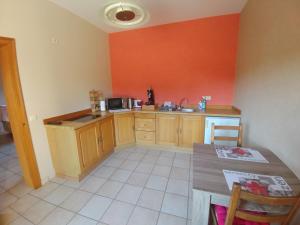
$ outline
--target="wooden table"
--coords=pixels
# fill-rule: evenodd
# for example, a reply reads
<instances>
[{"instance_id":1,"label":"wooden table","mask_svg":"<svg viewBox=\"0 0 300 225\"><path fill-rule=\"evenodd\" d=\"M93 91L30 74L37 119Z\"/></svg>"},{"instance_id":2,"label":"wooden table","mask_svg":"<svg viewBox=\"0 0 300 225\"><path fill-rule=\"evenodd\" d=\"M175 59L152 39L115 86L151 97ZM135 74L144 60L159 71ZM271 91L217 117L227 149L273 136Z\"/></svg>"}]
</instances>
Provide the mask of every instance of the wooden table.
<instances>
[{"instance_id":1,"label":"wooden table","mask_svg":"<svg viewBox=\"0 0 300 225\"><path fill-rule=\"evenodd\" d=\"M209 213L210 205L213 204L228 206L231 194L230 190L228 188L225 178L223 174L223 170L229 170L259 174L283 177L293 190L295 195L300 193L300 181L295 175L277 156L267 149L257 149L269 162L269 164L227 159L221 159L217 156L214 145L208 145L194 144L193 161L193 204L192 225L208 225L209 221Z\"/></svg>"}]
</instances>

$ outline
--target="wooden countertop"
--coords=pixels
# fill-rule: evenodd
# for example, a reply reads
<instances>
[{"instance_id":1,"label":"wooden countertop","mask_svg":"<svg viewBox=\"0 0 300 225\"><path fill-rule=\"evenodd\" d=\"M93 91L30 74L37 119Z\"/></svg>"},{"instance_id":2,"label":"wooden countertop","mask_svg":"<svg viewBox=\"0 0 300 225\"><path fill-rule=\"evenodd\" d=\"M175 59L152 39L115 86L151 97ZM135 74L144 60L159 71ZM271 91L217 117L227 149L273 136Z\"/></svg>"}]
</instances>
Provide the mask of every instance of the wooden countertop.
<instances>
[{"instance_id":1,"label":"wooden countertop","mask_svg":"<svg viewBox=\"0 0 300 225\"><path fill-rule=\"evenodd\" d=\"M80 111L67 114L54 117L48 118L43 121L46 126L51 126L68 127L73 129L77 129L87 125L104 119L111 116L116 115L130 113L148 113L163 114L186 115L193 115L214 116L237 117L241 117L241 111L233 106L210 106L204 111L196 110L195 112L191 112L169 111L160 111L158 110L150 111L134 109L130 111L120 112L112 112L114 113L106 112L102 112L92 113L90 109ZM100 117L94 119L89 121L83 122L69 121L69 119L79 117L85 115L100 115ZM55 123L58 122L58 124Z\"/></svg>"}]
</instances>

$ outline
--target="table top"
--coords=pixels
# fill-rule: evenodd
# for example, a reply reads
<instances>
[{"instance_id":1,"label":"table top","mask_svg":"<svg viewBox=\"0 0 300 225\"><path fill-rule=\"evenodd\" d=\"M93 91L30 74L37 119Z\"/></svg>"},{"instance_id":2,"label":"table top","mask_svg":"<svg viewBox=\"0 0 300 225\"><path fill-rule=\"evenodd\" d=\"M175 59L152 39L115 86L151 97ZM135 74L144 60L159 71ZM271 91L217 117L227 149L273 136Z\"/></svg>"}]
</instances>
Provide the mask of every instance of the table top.
<instances>
[{"instance_id":1,"label":"table top","mask_svg":"<svg viewBox=\"0 0 300 225\"><path fill-rule=\"evenodd\" d=\"M238 160L226 159L218 158L214 145L194 144L193 157L193 189L199 190L222 195L230 196L232 194L228 188L223 171L224 170L229 170L250 173L267 175L274 176L282 176L285 180L293 190L294 194L296 195L300 193L300 181L292 171L273 153L269 150L260 148L256 148L269 162L268 164L264 163L252 162Z\"/></svg>"}]
</instances>

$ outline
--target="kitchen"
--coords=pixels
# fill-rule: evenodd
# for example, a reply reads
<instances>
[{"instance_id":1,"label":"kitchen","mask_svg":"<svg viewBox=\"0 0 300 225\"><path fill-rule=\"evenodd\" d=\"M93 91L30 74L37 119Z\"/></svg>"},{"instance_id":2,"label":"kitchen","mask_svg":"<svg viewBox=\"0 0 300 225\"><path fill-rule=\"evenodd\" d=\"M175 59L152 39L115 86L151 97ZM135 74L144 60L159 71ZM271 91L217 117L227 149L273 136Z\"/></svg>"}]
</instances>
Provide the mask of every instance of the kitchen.
<instances>
[{"instance_id":1,"label":"kitchen","mask_svg":"<svg viewBox=\"0 0 300 225\"><path fill-rule=\"evenodd\" d=\"M249 146L260 151L274 169L257 170L256 173L283 176L293 190L298 191L299 172L296 129L299 119L296 115L298 108L298 58L299 50L295 41L299 34L296 28L298 2L291 0L286 4L276 0L273 5L267 1L239 1L227 3L232 7L229 11L219 0L217 6L206 3L200 6L197 1L188 10L191 14L198 11L194 16L178 19L161 17L160 23L154 21L158 18L149 4L145 9L152 13L141 27L126 30L106 24L97 24L82 7L57 0L42 2L31 0L29 5L5 1L1 13L5 21L12 21L4 26L2 35L16 39L20 77L38 169L43 186L25 195L39 202L24 212L17 212L20 218L35 224L49 221L57 215L64 215L64 224L102 223L107 224L158 224L193 224L193 192L208 205L208 197L218 203L216 195L204 196L203 191L210 179L222 181L223 190L219 194L226 195L226 200L219 198L227 206L231 191L226 186L225 175L220 169L211 173L219 175L210 178L205 171L216 169L209 167L203 159L195 163L195 159L209 157L203 152L211 150L201 148L199 144L210 144L213 126L242 126L242 146ZM239 161L234 161L232 168L220 159L210 158L211 165L218 163L228 170L246 171ZM102 96L96 103L101 112L92 112L89 91L98 90ZM115 109L102 100L114 98L120 103L124 97L132 101ZM200 164L207 166L196 168L201 179L201 186L193 181L194 167ZM40 204L47 208L46 213L35 218L33 212ZM197 205L202 219L207 217L206 207ZM14 199L13 213L22 197L4 195ZM148 99L147 91L151 86L155 99ZM249 170L254 164L261 168L267 165L247 162ZM119 220L120 211L125 212L126 222ZM203 10L218 10L211 14L198 14ZM279 11L282 16L280 21L273 21ZM30 32L22 32L23 22ZM75 205L76 194L82 199ZM271 155L260 149L271 149ZM193 190L193 182L201 192ZM19 15L14 20L12 11ZM177 10L186 6L177 5ZM140 108L149 100L150 104ZM100 207L94 212L95 204ZM46 12L42 18L40 11ZM292 74L285 78L282 74ZM202 156L193 155L193 151ZM44 24L45 29L38 24Z\"/></svg>"}]
</instances>

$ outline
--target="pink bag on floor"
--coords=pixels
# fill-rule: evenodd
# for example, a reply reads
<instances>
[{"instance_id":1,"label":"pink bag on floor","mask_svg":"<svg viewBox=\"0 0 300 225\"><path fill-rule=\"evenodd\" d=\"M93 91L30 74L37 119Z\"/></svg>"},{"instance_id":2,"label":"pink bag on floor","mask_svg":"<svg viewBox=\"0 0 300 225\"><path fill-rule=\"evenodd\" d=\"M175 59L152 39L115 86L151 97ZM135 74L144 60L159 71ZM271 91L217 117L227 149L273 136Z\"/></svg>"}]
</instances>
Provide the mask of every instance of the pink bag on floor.
<instances>
[{"instance_id":1,"label":"pink bag on floor","mask_svg":"<svg viewBox=\"0 0 300 225\"><path fill-rule=\"evenodd\" d=\"M214 207L218 224L220 225L224 225L225 223L226 218L227 214L227 208L222 206L216 205L214 205ZM271 225L268 223L261 223L249 221L247 221L237 218L236 217L232 225Z\"/></svg>"}]
</instances>

